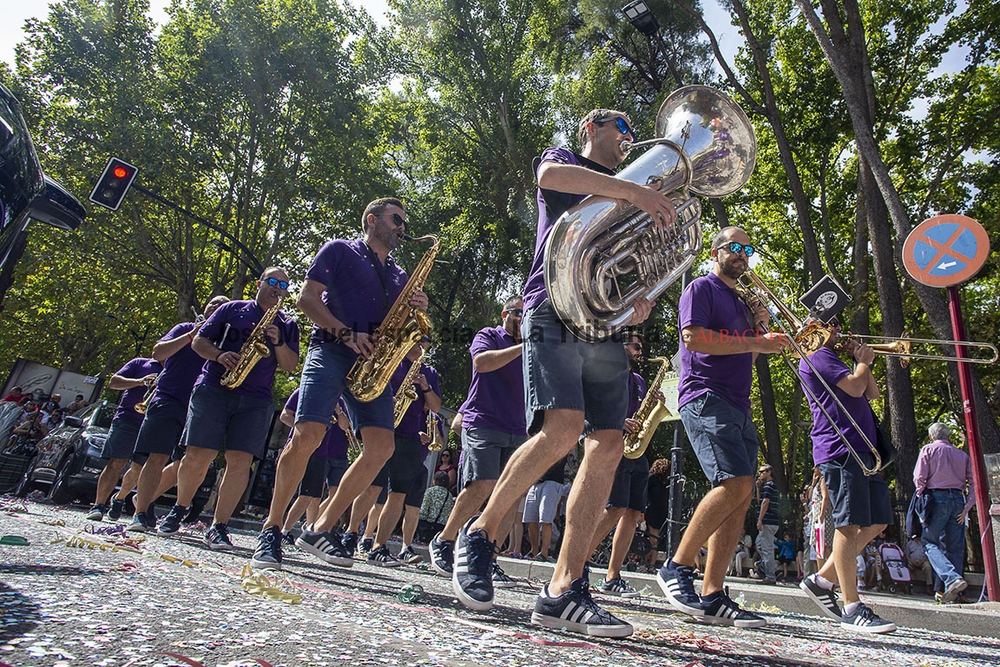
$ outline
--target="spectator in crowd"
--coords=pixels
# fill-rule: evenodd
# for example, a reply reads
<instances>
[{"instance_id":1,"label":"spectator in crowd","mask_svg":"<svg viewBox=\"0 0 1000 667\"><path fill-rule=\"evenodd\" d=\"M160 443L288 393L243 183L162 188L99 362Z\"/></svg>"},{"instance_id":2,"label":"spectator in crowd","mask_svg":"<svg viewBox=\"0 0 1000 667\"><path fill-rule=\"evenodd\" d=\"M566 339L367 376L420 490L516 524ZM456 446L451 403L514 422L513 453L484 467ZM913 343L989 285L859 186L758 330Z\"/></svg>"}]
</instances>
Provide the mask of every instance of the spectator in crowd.
<instances>
[{"instance_id":1,"label":"spectator in crowd","mask_svg":"<svg viewBox=\"0 0 1000 667\"><path fill-rule=\"evenodd\" d=\"M59 408L61 409L61 403L62 399L61 394L57 393L53 393L49 398L48 403L52 405L52 409Z\"/></svg>"},{"instance_id":2,"label":"spectator in crowd","mask_svg":"<svg viewBox=\"0 0 1000 667\"><path fill-rule=\"evenodd\" d=\"M668 517L670 474L670 460L663 458L655 460L650 468L647 492L647 502L644 515L646 523L646 531L650 536L653 548L647 556L647 564L655 565L657 561L659 541L661 530L666 522Z\"/></svg>"},{"instance_id":3,"label":"spectator in crowd","mask_svg":"<svg viewBox=\"0 0 1000 667\"><path fill-rule=\"evenodd\" d=\"M921 570L925 585L926 594L933 597L934 591L934 571L928 558L920 536L914 535L906 542L905 551L908 566L911 571Z\"/></svg>"},{"instance_id":4,"label":"spectator in crowd","mask_svg":"<svg viewBox=\"0 0 1000 667\"><path fill-rule=\"evenodd\" d=\"M435 477L437 472L442 472L447 475L449 482L446 487L454 494L456 493L457 475L458 468L455 464L455 455L451 449L444 449L439 456L439 461L435 471Z\"/></svg>"},{"instance_id":5,"label":"spectator in crowd","mask_svg":"<svg viewBox=\"0 0 1000 667\"><path fill-rule=\"evenodd\" d=\"M420 508L418 527L418 539L426 543L436 534L442 530L448 519L454 506L454 498L449 490L450 480L448 473L439 470L433 477L434 484L425 491Z\"/></svg>"},{"instance_id":6,"label":"spectator in crowd","mask_svg":"<svg viewBox=\"0 0 1000 667\"><path fill-rule=\"evenodd\" d=\"M962 571L965 547L965 521L974 501L971 458L949 442L950 428L944 423L934 423L927 429L931 442L921 449L913 475L917 495L928 498L929 505L921 519L923 530L923 545L934 572L941 578L944 587L942 601L946 603L954 601L967 586Z\"/></svg>"},{"instance_id":7,"label":"spectator in crowd","mask_svg":"<svg viewBox=\"0 0 1000 667\"><path fill-rule=\"evenodd\" d=\"M48 429L45 423L44 416L41 411L31 410L25 414L17 426L13 429L12 434L23 438L27 438L30 442L36 443L48 434Z\"/></svg>"},{"instance_id":8,"label":"spectator in crowd","mask_svg":"<svg viewBox=\"0 0 1000 667\"><path fill-rule=\"evenodd\" d=\"M777 488L773 481L771 466L764 464L758 471L758 478L757 482L759 490L760 504L756 525L758 532L756 543L757 549L763 562L763 584L774 584L776 580L775 537L780 526L780 518L776 502Z\"/></svg>"},{"instance_id":9,"label":"spectator in crowd","mask_svg":"<svg viewBox=\"0 0 1000 667\"><path fill-rule=\"evenodd\" d=\"M756 557L754 553L753 540L749 534L745 534L739 543L733 557L733 561L730 570L730 574L739 577L747 576L751 573Z\"/></svg>"},{"instance_id":10,"label":"spectator in crowd","mask_svg":"<svg viewBox=\"0 0 1000 667\"><path fill-rule=\"evenodd\" d=\"M796 564L796 543L792 538L790 531L785 530L783 533L783 539L775 541L775 547L777 550L777 561L782 567L782 581L788 581L789 575L789 565Z\"/></svg>"},{"instance_id":11,"label":"spectator in crowd","mask_svg":"<svg viewBox=\"0 0 1000 667\"><path fill-rule=\"evenodd\" d=\"M3 398L3 402L13 402L17 403L21 401L24 396L22 388L19 386L13 386L9 394Z\"/></svg>"},{"instance_id":12,"label":"spectator in crowd","mask_svg":"<svg viewBox=\"0 0 1000 667\"><path fill-rule=\"evenodd\" d=\"M563 493L562 492L565 481L566 456L564 457L546 471L540 480L530 487L527 493L523 518L528 530L530 545L529 557L544 562L550 561L550 549L553 531L553 525Z\"/></svg>"},{"instance_id":13,"label":"spectator in crowd","mask_svg":"<svg viewBox=\"0 0 1000 667\"><path fill-rule=\"evenodd\" d=\"M64 411L58 407L57 409L53 410L48 419L47 426L49 432L56 429L62 424L64 417Z\"/></svg>"},{"instance_id":14,"label":"spectator in crowd","mask_svg":"<svg viewBox=\"0 0 1000 667\"><path fill-rule=\"evenodd\" d=\"M76 394L74 401L69 404L66 408L67 413L71 415L89 405L82 394Z\"/></svg>"}]
</instances>

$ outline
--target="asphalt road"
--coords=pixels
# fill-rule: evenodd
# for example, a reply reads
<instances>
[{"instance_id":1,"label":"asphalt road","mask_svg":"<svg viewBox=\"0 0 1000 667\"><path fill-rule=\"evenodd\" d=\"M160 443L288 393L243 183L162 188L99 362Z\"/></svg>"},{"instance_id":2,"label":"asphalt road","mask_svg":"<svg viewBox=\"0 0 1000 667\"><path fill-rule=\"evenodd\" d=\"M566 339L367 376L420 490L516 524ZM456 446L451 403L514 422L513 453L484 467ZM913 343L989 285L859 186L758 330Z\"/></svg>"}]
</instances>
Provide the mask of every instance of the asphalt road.
<instances>
[{"instance_id":1,"label":"asphalt road","mask_svg":"<svg viewBox=\"0 0 1000 667\"><path fill-rule=\"evenodd\" d=\"M841 630L835 623L817 617L790 613L759 603L752 606L769 620L766 630L744 630L702 625L669 610L660 596L647 595L634 602L598 595L599 602L636 626L636 635L626 640L602 640L544 630L529 624L530 611L541 582L523 579L515 589L498 591L496 607L485 615L468 611L452 597L450 582L434 575L425 565L383 570L358 561L351 570L335 568L291 549L286 554L285 573L268 582L243 573L256 537L250 533L235 535L236 553L211 552L203 545L200 531L186 531L173 538L147 537L134 551L119 534L92 534L87 530L113 530L112 524L86 522L82 508L59 508L5 498L0 501L0 536L24 536L29 545L0 544L0 666L143 666L202 665L206 667L346 665L404 665L587 666L652 664L672 667L822 665L870 667L874 665L974 667L999 664L1000 639L957 635L925 629L902 628L892 635L868 636ZM425 594L413 603L396 598L406 584L420 584Z\"/></svg>"}]
</instances>

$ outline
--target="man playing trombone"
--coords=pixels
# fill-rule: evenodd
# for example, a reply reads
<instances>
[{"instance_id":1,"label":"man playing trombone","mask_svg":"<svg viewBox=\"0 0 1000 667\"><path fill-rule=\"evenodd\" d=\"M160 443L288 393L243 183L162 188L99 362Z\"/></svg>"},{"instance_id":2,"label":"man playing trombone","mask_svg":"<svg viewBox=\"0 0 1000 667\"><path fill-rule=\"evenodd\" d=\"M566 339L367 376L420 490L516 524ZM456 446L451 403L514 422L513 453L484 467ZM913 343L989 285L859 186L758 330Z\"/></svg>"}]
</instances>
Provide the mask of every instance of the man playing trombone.
<instances>
[{"instance_id":1,"label":"man playing trombone","mask_svg":"<svg viewBox=\"0 0 1000 667\"><path fill-rule=\"evenodd\" d=\"M799 585L819 606L826 615L840 622L842 628L865 633L887 633L896 630L895 624L879 617L859 599L856 584L856 559L868 542L883 530L892 518L889 490L882 476L875 472L875 457L872 452L876 438L875 418L868 402L880 396L871 368L875 354L869 346L853 340L845 340L847 349L856 362L853 370L840 360L835 350L840 330L839 321L835 318L830 321L833 333L819 350L800 361L798 372L805 389L813 415L812 439L814 461L822 473L830 494L835 527L832 554L819 572L803 580ZM841 609L833 589L839 583L844 603Z\"/></svg>"}]
</instances>

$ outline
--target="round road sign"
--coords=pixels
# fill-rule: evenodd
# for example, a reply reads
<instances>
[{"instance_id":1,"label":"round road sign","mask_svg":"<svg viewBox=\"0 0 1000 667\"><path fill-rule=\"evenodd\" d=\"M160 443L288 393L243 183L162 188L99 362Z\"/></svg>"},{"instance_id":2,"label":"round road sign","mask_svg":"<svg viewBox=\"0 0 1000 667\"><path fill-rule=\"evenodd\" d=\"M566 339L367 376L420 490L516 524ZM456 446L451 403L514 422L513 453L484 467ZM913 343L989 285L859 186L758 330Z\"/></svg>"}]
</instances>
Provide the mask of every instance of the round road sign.
<instances>
[{"instance_id":1,"label":"round road sign","mask_svg":"<svg viewBox=\"0 0 1000 667\"><path fill-rule=\"evenodd\" d=\"M982 226L975 220L966 216L954 214L943 214L926 220L913 229L905 240L902 253L904 267L913 279L925 285L936 287L949 287L963 283L975 275L984 265L990 250L988 235Z\"/></svg>"}]
</instances>

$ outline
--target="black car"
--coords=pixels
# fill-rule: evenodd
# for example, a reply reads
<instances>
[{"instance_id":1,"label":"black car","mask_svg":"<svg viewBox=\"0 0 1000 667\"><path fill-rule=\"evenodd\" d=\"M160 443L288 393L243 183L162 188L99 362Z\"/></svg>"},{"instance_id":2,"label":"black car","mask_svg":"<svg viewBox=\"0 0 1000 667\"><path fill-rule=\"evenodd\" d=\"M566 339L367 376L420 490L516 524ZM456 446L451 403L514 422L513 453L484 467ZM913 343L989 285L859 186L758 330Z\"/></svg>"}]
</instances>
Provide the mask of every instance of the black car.
<instances>
[{"instance_id":1,"label":"black car","mask_svg":"<svg viewBox=\"0 0 1000 667\"><path fill-rule=\"evenodd\" d=\"M8 89L0 84L0 303L9 284L11 272L7 264L15 265L24 249L26 228L31 218L62 229L75 230L81 225L87 212L77 199L61 185L43 173L28 129L21 113L20 103Z\"/></svg>"},{"instance_id":2,"label":"black car","mask_svg":"<svg viewBox=\"0 0 1000 667\"><path fill-rule=\"evenodd\" d=\"M96 493L97 479L104 466L101 456L117 405L100 401L71 416L66 417L61 425L38 442L36 458L26 472L18 494L22 496L37 488L46 490L46 499L59 504L64 504L81 497L93 498Z\"/></svg>"}]
</instances>

